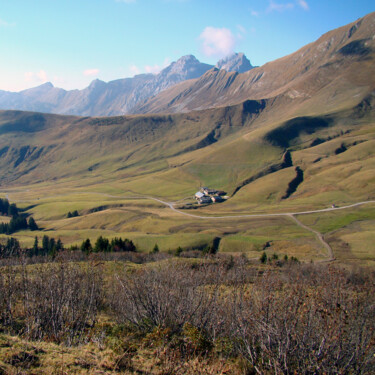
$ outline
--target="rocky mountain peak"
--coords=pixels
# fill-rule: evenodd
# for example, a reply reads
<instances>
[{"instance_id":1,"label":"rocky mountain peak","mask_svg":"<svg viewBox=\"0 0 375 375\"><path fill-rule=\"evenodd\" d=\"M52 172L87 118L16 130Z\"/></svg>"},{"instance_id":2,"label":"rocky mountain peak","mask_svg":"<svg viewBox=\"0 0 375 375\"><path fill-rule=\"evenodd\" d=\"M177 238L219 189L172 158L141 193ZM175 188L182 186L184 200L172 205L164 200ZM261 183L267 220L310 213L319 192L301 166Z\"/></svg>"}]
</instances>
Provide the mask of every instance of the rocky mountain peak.
<instances>
[{"instance_id":1,"label":"rocky mountain peak","mask_svg":"<svg viewBox=\"0 0 375 375\"><path fill-rule=\"evenodd\" d=\"M157 80L163 79L164 80L172 80L163 85L163 88L170 86L170 83L177 83L187 79L197 78L204 74L208 70L214 66L208 64L202 63L192 55L187 55L182 57L175 62L173 62L167 67L160 72L156 77Z\"/></svg>"},{"instance_id":2,"label":"rocky mountain peak","mask_svg":"<svg viewBox=\"0 0 375 375\"><path fill-rule=\"evenodd\" d=\"M225 70L229 72L234 72L243 73L247 71L252 69L253 67L250 62L244 54L245 53L235 53L233 54L228 56L218 61L219 62L215 65L218 69Z\"/></svg>"},{"instance_id":3,"label":"rocky mountain peak","mask_svg":"<svg viewBox=\"0 0 375 375\"><path fill-rule=\"evenodd\" d=\"M105 86L106 84L105 82L99 79L96 79L92 81L88 87L90 89L94 89L98 88L102 86Z\"/></svg>"},{"instance_id":4,"label":"rocky mountain peak","mask_svg":"<svg viewBox=\"0 0 375 375\"><path fill-rule=\"evenodd\" d=\"M32 88L21 91L24 95L39 95L44 94L48 92L52 89L54 89L54 87L52 83L51 82L47 82L45 83L40 85Z\"/></svg>"}]
</instances>

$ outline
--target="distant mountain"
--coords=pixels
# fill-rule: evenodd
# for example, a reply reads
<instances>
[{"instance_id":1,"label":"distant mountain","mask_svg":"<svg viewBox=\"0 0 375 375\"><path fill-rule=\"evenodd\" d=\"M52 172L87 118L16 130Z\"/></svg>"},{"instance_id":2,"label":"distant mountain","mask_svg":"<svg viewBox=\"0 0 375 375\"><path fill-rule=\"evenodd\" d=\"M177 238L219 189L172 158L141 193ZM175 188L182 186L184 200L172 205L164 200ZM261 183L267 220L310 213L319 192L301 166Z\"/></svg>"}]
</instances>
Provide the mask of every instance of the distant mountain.
<instances>
[{"instance_id":1,"label":"distant mountain","mask_svg":"<svg viewBox=\"0 0 375 375\"><path fill-rule=\"evenodd\" d=\"M86 116L105 116L126 114L137 105L144 102L150 97L176 84L186 80L198 78L214 66L199 62L193 55L187 55L172 63L158 74L143 74L130 78L114 80L107 83L100 80L95 80L85 89L68 91L55 87L49 82L37 87L22 91L17 93L4 91L0 91L0 109L11 109Z\"/></svg>"},{"instance_id":2,"label":"distant mountain","mask_svg":"<svg viewBox=\"0 0 375 375\"><path fill-rule=\"evenodd\" d=\"M135 240L148 244L163 241L165 250L186 241L191 237L212 244L213 237L220 238L220 249L255 252L265 241L264 233L268 233L272 251L282 254L290 248L299 248L306 260L318 258L327 251L303 230L296 238L294 228L288 224L282 232L271 228L282 225L283 220L274 218L269 224L244 218L233 221L233 215L258 214L264 212L303 212L330 207L334 203L340 208L346 205L375 199L375 12L353 23L323 35L319 40L290 55L244 73L231 72L213 67L198 78L184 81L162 91L144 104L144 111L161 111L169 113L104 117L80 117L17 111L0 111L0 185L2 193L24 202L26 213L35 215L45 228L70 242L88 234L96 236L99 228L111 233L130 233ZM67 93L48 84L16 94L26 102L53 107L60 100L66 110L94 111L95 107L114 111L127 105L153 83L157 89L163 90L155 81L162 76L145 75L107 83L97 80L84 90L77 90ZM336 224L325 230L324 237L341 265L346 256L353 265L363 261L367 268L375 256L364 249L373 249L374 220L369 206L361 215L356 211L353 221L345 221L339 229ZM195 217L188 221L146 202L142 197L158 197L165 202L177 202L176 208L183 206L191 208L192 195L200 185L226 191L230 200L218 206L203 208L196 215L230 216L214 229L210 227L211 220L199 221ZM181 76L188 77L195 62L190 56L160 73L175 83ZM66 219L67 209L80 200L80 218ZM124 198L116 201L114 194Z\"/></svg>"},{"instance_id":3,"label":"distant mountain","mask_svg":"<svg viewBox=\"0 0 375 375\"><path fill-rule=\"evenodd\" d=\"M357 21L327 33L316 41L305 46L294 53L250 70L241 74L236 71L232 71L237 65L232 63L235 59L228 58L219 62L216 67L208 71L202 76L194 80L186 81L174 86L151 98L144 104L133 109L133 113L169 113L186 112L221 106L234 105L249 99L255 100L282 97L298 102L308 101L314 105L324 107L334 102L341 101L343 105L354 98L364 98L374 90L375 84L375 66L374 62L375 48L375 13L371 13ZM236 57L240 60L240 54Z\"/></svg>"},{"instance_id":4,"label":"distant mountain","mask_svg":"<svg viewBox=\"0 0 375 375\"><path fill-rule=\"evenodd\" d=\"M253 67L250 62L247 58L243 53L235 53L233 54L228 56L218 61L218 62L215 67L219 69L220 70L222 69L227 71L228 72L234 72L243 73L248 71L252 69Z\"/></svg>"}]
</instances>

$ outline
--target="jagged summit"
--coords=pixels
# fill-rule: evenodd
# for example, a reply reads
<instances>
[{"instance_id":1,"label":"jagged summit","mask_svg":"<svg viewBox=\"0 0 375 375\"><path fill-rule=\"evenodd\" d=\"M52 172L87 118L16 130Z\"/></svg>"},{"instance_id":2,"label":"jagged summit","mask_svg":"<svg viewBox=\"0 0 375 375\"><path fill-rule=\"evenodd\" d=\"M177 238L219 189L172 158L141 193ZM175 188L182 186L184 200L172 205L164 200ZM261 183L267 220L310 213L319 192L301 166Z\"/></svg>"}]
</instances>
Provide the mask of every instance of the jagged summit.
<instances>
[{"instance_id":1,"label":"jagged summit","mask_svg":"<svg viewBox=\"0 0 375 375\"><path fill-rule=\"evenodd\" d=\"M175 62L173 62L167 67L161 71L158 75L162 78L168 77L171 75L179 75L181 80L192 79L197 78L204 74L208 70L214 66L208 64L202 63L193 55L185 55L179 59Z\"/></svg>"},{"instance_id":2,"label":"jagged summit","mask_svg":"<svg viewBox=\"0 0 375 375\"><path fill-rule=\"evenodd\" d=\"M233 105L249 99L271 98L283 95L288 98L303 100L320 93L318 101L330 100L330 93L333 87L336 92L347 92L347 86L354 88L353 82L358 82L358 89L364 92L371 84L373 75L371 61L375 49L373 36L375 12L361 19L335 30L330 31L314 42L289 55L268 63L260 67L254 67L243 53L235 53L220 60L215 66L200 62L194 55L186 55L173 62L157 74L145 74L108 82L95 80L83 90L65 90L53 87L49 82L34 88L15 93L0 90L0 109L10 109L85 116L109 116L140 113L183 112L220 106ZM353 97L359 94L353 91Z\"/></svg>"},{"instance_id":3,"label":"jagged summit","mask_svg":"<svg viewBox=\"0 0 375 375\"><path fill-rule=\"evenodd\" d=\"M216 63L216 68L230 72L234 72L243 73L252 69L253 67L250 62L247 58L244 53L235 53L233 54L228 56L218 61L217 65Z\"/></svg>"},{"instance_id":4,"label":"jagged summit","mask_svg":"<svg viewBox=\"0 0 375 375\"><path fill-rule=\"evenodd\" d=\"M104 87L106 84L105 82L99 79L94 79L96 80L93 80L90 84L88 88L91 89L96 89L100 87Z\"/></svg>"}]
</instances>

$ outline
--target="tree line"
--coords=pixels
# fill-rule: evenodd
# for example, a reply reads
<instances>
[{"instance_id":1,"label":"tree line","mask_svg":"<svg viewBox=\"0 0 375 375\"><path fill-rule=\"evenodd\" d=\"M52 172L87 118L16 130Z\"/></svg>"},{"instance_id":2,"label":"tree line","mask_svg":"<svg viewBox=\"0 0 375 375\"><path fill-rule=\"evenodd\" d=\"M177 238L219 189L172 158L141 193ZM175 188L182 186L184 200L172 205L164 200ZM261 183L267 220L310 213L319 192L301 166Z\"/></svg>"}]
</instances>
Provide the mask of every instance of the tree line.
<instances>
[{"instance_id":1,"label":"tree line","mask_svg":"<svg viewBox=\"0 0 375 375\"><path fill-rule=\"evenodd\" d=\"M99 252L135 252L137 251L136 247L133 242L133 241L126 238L124 239L115 237L110 241L109 239L99 235L93 247L89 238L83 241L80 247L80 250L86 253Z\"/></svg>"},{"instance_id":2,"label":"tree line","mask_svg":"<svg viewBox=\"0 0 375 375\"><path fill-rule=\"evenodd\" d=\"M15 203L10 204L8 200L0 198L0 214L4 216L8 216L12 218L9 223L0 223L0 233L9 235L16 232L20 230L24 230L29 229L32 231L39 229L33 217L26 218L26 216L20 213L18 208Z\"/></svg>"},{"instance_id":3,"label":"tree line","mask_svg":"<svg viewBox=\"0 0 375 375\"><path fill-rule=\"evenodd\" d=\"M109 239L102 236L98 237L93 247L89 238L83 241L80 247L76 246L72 246L69 248L65 248L60 238L57 239L44 235L41 240L36 236L32 247L26 248L22 248L18 240L12 237L7 239L7 240L4 244L0 244L0 258L20 257L21 255L25 255L29 257L38 256L49 256L53 258L60 252L67 250L84 252L86 254L95 253L130 252L135 252L138 250L132 240L119 238L114 238L110 241Z\"/></svg>"}]
</instances>

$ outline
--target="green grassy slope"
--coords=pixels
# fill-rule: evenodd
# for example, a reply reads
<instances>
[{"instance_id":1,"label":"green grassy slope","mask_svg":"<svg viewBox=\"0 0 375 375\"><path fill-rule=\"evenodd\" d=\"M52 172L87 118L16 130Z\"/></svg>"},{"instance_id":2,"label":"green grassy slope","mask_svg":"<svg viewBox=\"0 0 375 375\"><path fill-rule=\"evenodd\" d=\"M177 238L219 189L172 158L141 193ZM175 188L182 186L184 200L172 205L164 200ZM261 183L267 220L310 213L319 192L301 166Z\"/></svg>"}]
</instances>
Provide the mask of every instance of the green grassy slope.
<instances>
[{"instance_id":1,"label":"green grassy slope","mask_svg":"<svg viewBox=\"0 0 375 375\"><path fill-rule=\"evenodd\" d=\"M330 120L328 126L314 126L317 114L311 113L308 121L292 117L297 107L290 106L289 112L284 109L282 117L275 121L274 114L281 107L277 100L253 115L246 112L245 105L170 116L126 117L91 119L57 117L47 118L43 129L28 133L19 130L0 136L1 147L9 147L1 157L0 163L3 173L2 194L34 216L42 229L36 232L24 231L16 234L23 244L31 246L35 236L41 237L45 234L61 238L66 245L78 244L87 237L95 240L100 234L108 237L123 236L133 240L141 251L150 251L156 243L164 250L203 248L219 238L219 251L236 253L245 251L249 257L258 258L262 252L293 255L306 260L326 259L327 254L314 235L287 218L250 218L206 219L185 216L160 203L145 198L149 196L175 202L177 207L193 201L192 196L200 186L206 185L227 191L230 198L224 203L185 211L193 215L218 216L273 212L285 212L324 208L333 203L341 205L367 199L374 199L374 141L373 113L371 105L358 116L358 106L327 115ZM287 200L282 198L295 174L296 165L304 171L304 180ZM369 220L352 242L353 250L362 238L370 244L373 221ZM334 250L340 254L338 238L347 236L348 226L356 224L356 220L336 228L343 234L328 236ZM274 170L269 168L282 163L285 146L289 149L293 165ZM354 250L347 256L338 256L339 260L367 261ZM26 145L30 146L23 159L16 152ZM67 219L67 213L78 209L80 217ZM34 159L31 146L44 150ZM275 131L284 133L275 141L272 137ZM337 153L345 145L345 151ZM243 183L254 177L250 183Z\"/></svg>"},{"instance_id":2,"label":"green grassy slope","mask_svg":"<svg viewBox=\"0 0 375 375\"><path fill-rule=\"evenodd\" d=\"M365 33L370 26L366 20L366 28L359 28L354 41L343 28L334 49L324 47L325 63L321 66L313 61L314 51L322 47L315 43L305 48L307 54L302 56L301 51L266 67L267 72L274 66L279 67L294 56L299 62L293 67L302 71L293 71L293 85L266 99L250 100L245 96L240 104L178 114L84 118L14 111L0 111L0 193L34 216L42 229L36 233L26 231L15 234L24 244L31 245L35 236L49 235L61 238L66 245L78 244L88 236L93 240L101 234L110 237L121 235L133 239L142 251L150 251L156 242L162 250L173 250L180 246L186 249L201 248L216 241L221 252L248 252L249 256L256 257L263 251L293 254L305 260L326 258L326 250L314 235L287 217L269 218L212 218L250 214L296 212L325 208L334 203L338 206L375 199L375 126L375 95L373 42L366 42ZM340 221L340 226L325 234L335 253L343 243L348 243L347 259L362 259L357 249L361 241L366 242L368 258L374 255L370 250L375 221L358 219L351 222ZM229 199L223 203L200 207L194 203L193 195L202 185L226 191ZM175 203L175 207L191 207L183 212L196 216L187 216L149 197ZM78 209L80 217L67 219L67 213ZM350 240L354 228L360 232ZM303 89L306 95L296 95ZM308 68L300 62L311 63ZM326 43L327 35L321 41Z\"/></svg>"}]
</instances>

